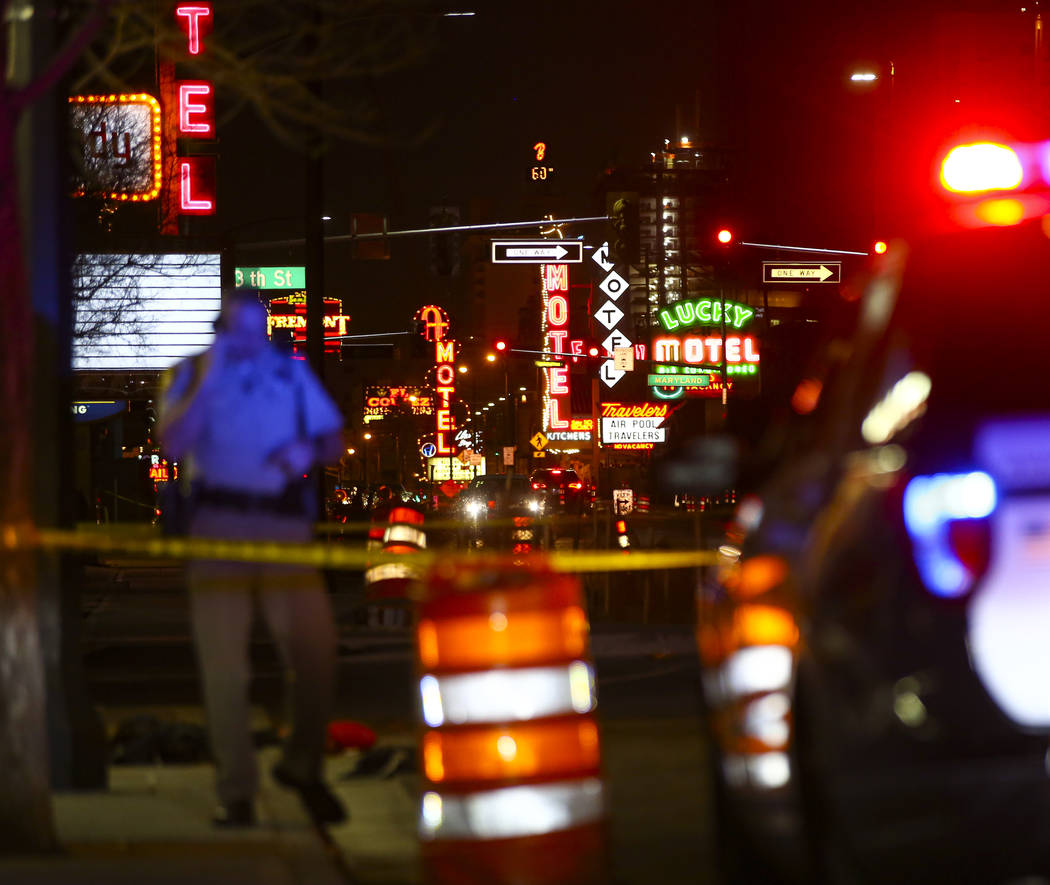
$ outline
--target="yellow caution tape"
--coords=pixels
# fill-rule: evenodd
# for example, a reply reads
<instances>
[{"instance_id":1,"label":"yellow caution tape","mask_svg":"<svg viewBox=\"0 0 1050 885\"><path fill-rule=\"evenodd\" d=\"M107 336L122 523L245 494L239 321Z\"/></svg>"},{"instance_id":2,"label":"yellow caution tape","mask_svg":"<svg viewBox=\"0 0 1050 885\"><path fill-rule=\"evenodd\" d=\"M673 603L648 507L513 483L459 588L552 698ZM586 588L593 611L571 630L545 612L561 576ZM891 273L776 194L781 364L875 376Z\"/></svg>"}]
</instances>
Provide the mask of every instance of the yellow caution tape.
<instances>
[{"instance_id":1,"label":"yellow caution tape","mask_svg":"<svg viewBox=\"0 0 1050 885\"><path fill-rule=\"evenodd\" d=\"M693 568L715 564L718 554L709 550L670 550L625 552L621 551L541 551L518 556L503 552L474 552L459 554L431 550L400 554L392 554L325 543L300 543L203 538L147 537L138 532L92 530L80 531L35 528L28 524L3 526L0 530L0 546L8 549L29 548L142 556L150 558L185 560L191 559L274 564L337 570L357 570L387 562L410 561L413 566L428 566L438 558L475 562L483 558L504 563L509 557L526 562L533 557L559 571L578 574L584 573Z\"/></svg>"},{"instance_id":2,"label":"yellow caution tape","mask_svg":"<svg viewBox=\"0 0 1050 885\"><path fill-rule=\"evenodd\" d=\"M597 521L599 525L607 525L609 520L625 519L632 526L650 523L665 522L692 523L699 513L672 513L668 514L634 513L624 516L607 513L600 515L581 516L571 515L521 515L514 517L485 517L477 519L463 518L427 519L421 527L425 530L462 529L467 531L476 529L513 527L524 519L532 526L539 527L548 525L560 527L577 526L591 526ZM321 535L362 534L374 525L387 526L385 521L375 524L366 520L346 523L332 522L317 523L314 527L315 533Z\"/></svg>"}]
</instances>

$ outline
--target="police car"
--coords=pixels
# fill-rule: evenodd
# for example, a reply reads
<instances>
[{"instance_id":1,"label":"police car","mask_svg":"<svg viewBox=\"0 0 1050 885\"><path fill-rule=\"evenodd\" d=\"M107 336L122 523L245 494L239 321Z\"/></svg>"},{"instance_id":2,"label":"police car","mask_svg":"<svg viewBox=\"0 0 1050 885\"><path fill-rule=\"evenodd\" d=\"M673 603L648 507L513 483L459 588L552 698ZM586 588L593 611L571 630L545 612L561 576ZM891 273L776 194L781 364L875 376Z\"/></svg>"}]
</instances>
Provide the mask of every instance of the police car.
<instances>
[{"instance_id":1,"label":"police car","mask_svg":"<svg viewBox=\"0 0 1050 885\"><path fill-rule=\"evenodd\" d=\"M699 638L706 709L715 748L714 780L724 867L730 881L931 882L1003 883L1050 875L1050 216L1050 145L971 142L948 151L940 170L946 220L935 233L898 240L872 262L846 358L821 384L816 408L798 423L795 450L757 494L743 498L719 551L718 575L699 589Z\"/></svg>"}]
</instances>

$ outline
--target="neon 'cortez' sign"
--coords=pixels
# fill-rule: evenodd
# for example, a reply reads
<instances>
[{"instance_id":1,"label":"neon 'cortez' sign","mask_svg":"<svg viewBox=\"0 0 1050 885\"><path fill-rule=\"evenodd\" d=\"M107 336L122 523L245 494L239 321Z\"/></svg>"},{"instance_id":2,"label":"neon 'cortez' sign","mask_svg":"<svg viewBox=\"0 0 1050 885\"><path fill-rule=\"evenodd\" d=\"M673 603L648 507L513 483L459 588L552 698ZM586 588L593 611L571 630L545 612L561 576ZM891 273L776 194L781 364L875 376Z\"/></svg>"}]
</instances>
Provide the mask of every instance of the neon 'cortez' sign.
<instances>
[{"instance_id":1,"label":"neon 'cortez' sign","mask_svg":"<svg viewBox=\"0 0 1050 885\"><path fill-rule=\"evenodd\" d=\"M699 325L722 324L723 302L719 299L702 298L691 301L682 301L659 311L659 321L665 330L672 331L680 327L689 327ZM741 329L750 322L756 312L751 308L740 303L725 301L724 306L725 324L735 329Z\"/></svg>"}]
</instances>

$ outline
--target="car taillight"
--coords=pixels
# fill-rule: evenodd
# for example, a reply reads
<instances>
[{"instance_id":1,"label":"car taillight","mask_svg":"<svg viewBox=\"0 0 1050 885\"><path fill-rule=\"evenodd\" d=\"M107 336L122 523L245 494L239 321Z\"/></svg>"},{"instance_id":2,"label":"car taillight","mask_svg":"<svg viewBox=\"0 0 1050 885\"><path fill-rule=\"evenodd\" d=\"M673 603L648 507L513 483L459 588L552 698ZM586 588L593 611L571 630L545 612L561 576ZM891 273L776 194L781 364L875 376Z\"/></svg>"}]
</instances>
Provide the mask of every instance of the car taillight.
<instances>
[{"instance_id":1,"label":"car taillight","mask_svg":"<svg viewBox=\"0 0 1050 885\"><path fill-rule=\"evenodd\" d=\"M577 490L584 488L582 482L569 482L567 488Z\"/></svg>"},{"instance_id":2,"label":"car taillight","mask_svg":"<svg viewBox=\"0 0 1050 885\"><path fill-rule=\"evenodd\" d=\"M545 484L541 482L532 482L532 490L541 490L546 488Z\"/></svg>"},{"instance_id":3,"label":"car taillight","mask_svg":"<svg viewBox=\"0 0 1050 885\"><path fill-rule=\"evenodd\" d=\"M955 598L968 593L987 567L990 555L990 533L987 521L997 506L997 492L992 476L980 471L970 473L915 476L907 483L903 498L903 513L905 525L912 542L914 560L921 578L931 593L940 597Z\"/></svg>"},{"instance_id":4,"label":"car taillight","mask_svg":"<svg viewBox=\"0 0 1050 885\"><path fill-rule=\"evenodd\" d=\"M489 509L494 509L496 506L496 501L494 500L487 500L487 505Z\"/></svg>"},{"instance_id":5,"label":"car taillight","mask_svg":"<svg viewBox=\"0 0 1050 885\"><path fill-rule=\"evenodd\" d=\"M948 542L953 552L966 569L977 578L983 575L987 569L990 561L991 547L991 523L989 518L952 520L948 525Z\"/></svg>"}]
</instances>

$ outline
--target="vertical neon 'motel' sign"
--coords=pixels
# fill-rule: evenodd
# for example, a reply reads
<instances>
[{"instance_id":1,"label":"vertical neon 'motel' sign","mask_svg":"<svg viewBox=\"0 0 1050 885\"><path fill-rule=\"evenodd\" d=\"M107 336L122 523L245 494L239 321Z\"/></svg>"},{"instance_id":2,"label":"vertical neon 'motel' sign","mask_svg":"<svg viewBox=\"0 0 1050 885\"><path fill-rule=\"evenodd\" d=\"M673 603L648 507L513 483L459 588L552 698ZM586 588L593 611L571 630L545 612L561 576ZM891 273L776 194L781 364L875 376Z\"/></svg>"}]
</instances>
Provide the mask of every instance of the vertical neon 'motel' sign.
<instances>
[{"instance_id":1,"label":"vertical neon 'motel' sign","mask_svg":"<svg viewBox=\"0 0 1050 885\"><path fill-rule=\"evenodd\" d=\"M554 354L570 353L566 343L569 335L569 266L564 264L547 264L541 266L541 275L543 299L543 326L545 338L545 349ZM561 431L569 429L569 417L571 409L568 365L544 368L546 382L544 420L545 429Z\"/></svg>"},{"instance_id":2,"label":"vertical neon 'motel' sign","mask_svg":"<svg viewBox=\"0 0 1050 885\"><path fill-rule=\"evenodd\" d=\"M420 332L427 341L434 343L435 364L436 420L435 455L448 457L455 454L454 434L456 427L451 405L455 389L455 370L456 342L445 336L449 323L447 316L439 306L428 305L418 310L415 320L423 325Z\"/></svg>"}]
</instances>

